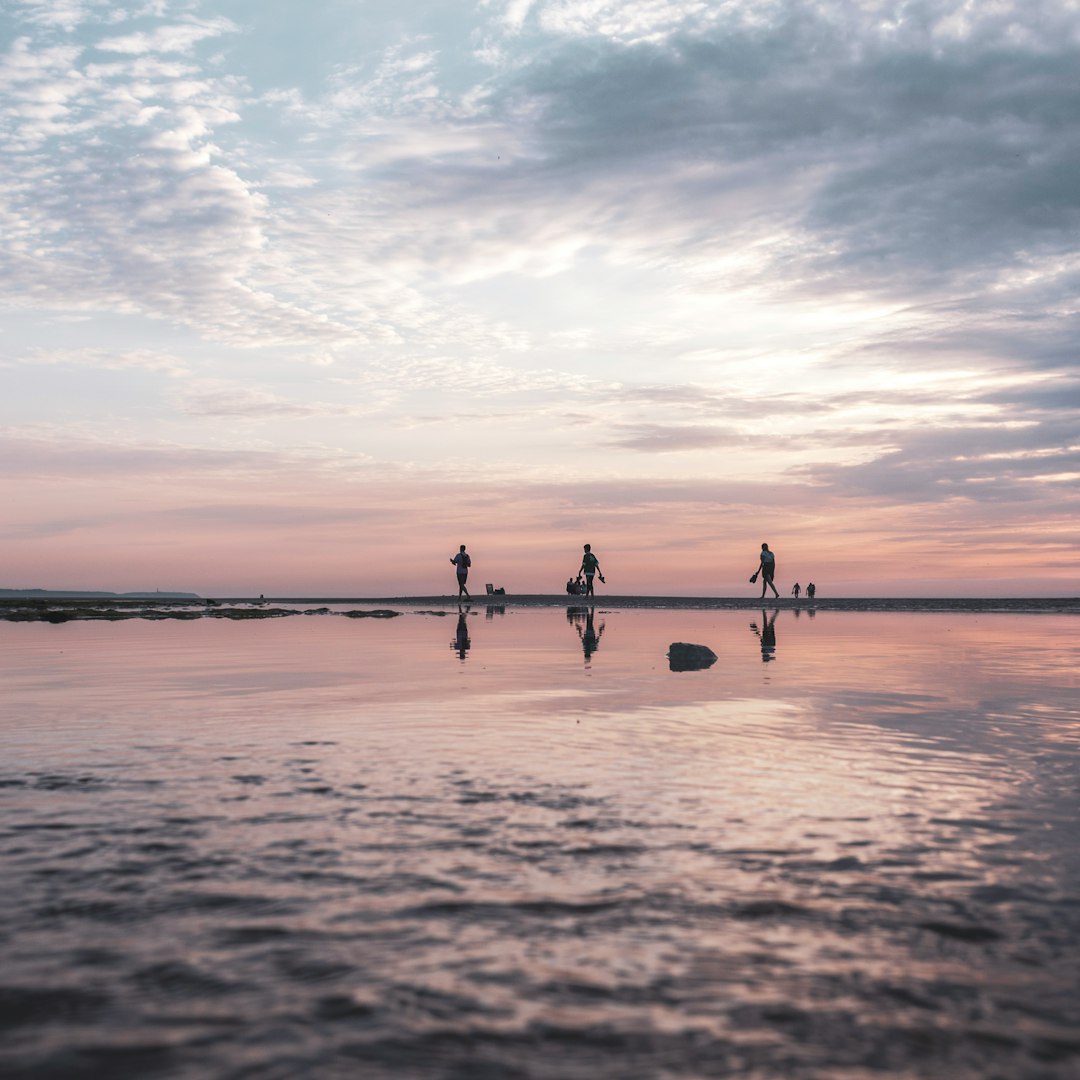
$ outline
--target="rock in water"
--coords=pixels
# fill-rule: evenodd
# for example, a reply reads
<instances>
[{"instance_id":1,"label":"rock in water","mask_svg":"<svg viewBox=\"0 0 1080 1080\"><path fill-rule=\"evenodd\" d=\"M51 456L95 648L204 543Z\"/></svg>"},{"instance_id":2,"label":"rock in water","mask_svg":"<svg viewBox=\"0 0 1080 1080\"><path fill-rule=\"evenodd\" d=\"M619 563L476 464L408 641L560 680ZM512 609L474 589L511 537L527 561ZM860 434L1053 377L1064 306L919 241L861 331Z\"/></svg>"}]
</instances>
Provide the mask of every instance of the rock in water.
<instances>
[{"instance_id":1,"label":"rock in water","mask_svg":"<svg viewBox=\"0 0 1080 1080\"><path fill-rule=\"evenodd\" d=\"M705 645L677 642L671 644L667 655L669 660L670 670L677 671L702 670L711 666L719 658L712 650Z\"/></svg>"}]
</instances>

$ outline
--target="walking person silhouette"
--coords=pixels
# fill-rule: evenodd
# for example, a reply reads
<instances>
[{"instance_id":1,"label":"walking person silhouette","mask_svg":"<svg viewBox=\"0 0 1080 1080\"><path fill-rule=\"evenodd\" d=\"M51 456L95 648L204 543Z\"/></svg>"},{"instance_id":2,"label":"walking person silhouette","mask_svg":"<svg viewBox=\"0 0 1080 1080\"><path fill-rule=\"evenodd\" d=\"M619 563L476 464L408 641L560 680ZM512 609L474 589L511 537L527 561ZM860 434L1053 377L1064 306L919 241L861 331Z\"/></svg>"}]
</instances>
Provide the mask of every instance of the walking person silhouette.
<instances>
[{"instance_id":1,"label":"walking person silhouette","mask_svg":"<svg viewBox=\"0 0 1080 1080\"><path fill-rule=\"evenodd\" d=\"M583 573L585 577L585 595L594 595L593 581L594 575L599 576L600 582L605 583L605 579L601 571L597 557L591 552L591 545L586 543L584 547L584 552L579 574Z\"/></svg>"},{"instance_id":2,"label":"walking person silhouette","mask_svg":"<svg viewBox=\"0 0 1080 1080\"><path fill-rule=\"evenodd\" d=\"M458 584L458 595L470 596L466 584L469 569L471 565L471 558L466 552L466 546L462 544L457 555L451 558L450 562L455 565Z\"/></svg>"},{"instance_id":3,"label":"walking person silhouette","mask_svg":"<svg viewBox=\"0 0 1080 1080\"><path fill-rule=\"evenodd\" d=\"M775 555L769 548L767 543L762 542L760 559L758 568L750 579L751 583L755 582L760 574L762 581L762 589L761 598L765 597L767 588L772 589L775 598L780 598L774 583L776 564Z\"/></svg>"}]
</instances>

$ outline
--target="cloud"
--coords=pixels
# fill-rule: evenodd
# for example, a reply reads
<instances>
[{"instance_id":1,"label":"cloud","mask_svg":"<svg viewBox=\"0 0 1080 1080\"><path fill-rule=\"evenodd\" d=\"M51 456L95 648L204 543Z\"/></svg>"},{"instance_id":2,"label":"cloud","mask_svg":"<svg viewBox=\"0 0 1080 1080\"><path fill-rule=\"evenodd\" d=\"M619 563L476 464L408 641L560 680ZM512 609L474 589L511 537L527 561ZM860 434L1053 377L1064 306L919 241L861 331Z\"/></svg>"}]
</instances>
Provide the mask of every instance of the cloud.
<instances>
[{"instance_id":1,"label":"cloud","mask_svg":"<svg viewBox=\"0 0 1080 1080\"><path fill-rule=\"evenodd\" d=\"M134 349L114 351L100 348L84 348L50 349L35 348L16 355L14 359L6 361L0 359L0 366L16 365L37 366L75 366L117 371L141 370L178 378L189 374L190 370L186 363L178 357L167 352L150 349Z\"/></svg>"},{"instance_id":2,"label":"cloud","mask_svg":"<svg viewBox=\"0 0 1080 1080\"><path fill-rule=\"evenodd\" d=\"M453 356L404 356L391 366L379 366L366 370L355 382L366 387L382 385L401 388L451 390L464 392L470 397L488 397L527 394L560 395L562 400L584 394L599 395L611 391L613 384L577 374L556 370L513 366L485 359Z\"/></svg>"},{"instance_id":3,"label":"cloud","mask_svg":"<svg viewBox=\"0 0 1080 1080\"><path fill-rule=\"evenodd\" d=\"M8 479L70 480L140 476L147 480L154 476L183 474L272 472L282 467L282 456L251 450L219 450L171 445L144 445L100 439L84 439L53 432L34 433L0 432L0 445L5 461L5 474Z\"/></svg>"},{"instance_id":4,"label":"cloud","mask_svg":"<svg viewBox=\"0 0 1080 1080\"><path fill-rule=\"evenodd\" d=\"M1012 421L923 430L895 429L890 435L897 449L855 465L820 464L798 470L817 486L843 496L866 496L920 503L959 500L984 506L1006 502L1054 501L1059 510L1071 506L1080 509L1080 496L1076 481L1080 476L1080 445L1071 416L1052 416L1043 420Z\"/></svg>"},{"instance_id":5,"label":"cloud","mask_svg":"<svg viewBox=\"0 0 1080 1080\"><path fill-rule=\"evenodd\" d=\"M186 383L179 396L179 405L182 411L192 416L233 418L237 420L272 421L315 417L356 416L377 411L380 404L370 401L363 405L314 401L309 402L286 398L272 391L246 384L229 383L223 380L199 379Z\"/></svg>"},{"instance_id":6,"label":"cloud","mask_svg":"<svg viewBox=\"0 0 1080 1080\"><path fill-rule=\"evenodd\" d=\"M659 453L681 452L724 447L731 448L745 445L746 438L732 429L688 425L634 424L636 425L617 425L612 437L605 441L608 445L620 448Z\"/></svg>"},{"instance_id":7,"label":"cloud","mask_svg":"<svg viewBox=\"0 0 1080 1080\"><path fill-rule=\"evenodd\" d=\"M537 24L568 39L498 71L487 88L488 119L504 126L510 161L482 188L463 158L446 160L437 179L445 206L471 206L468 221L496 221L515 249L531 252L526 271L560 249L571 258L589 242L605 245L614 257L662 260L705 272L716 256L737 245L757 252L755 280L819 291L840 286L911 295L954 284L994 283L1010 267L1024 266L1042 275L1068 247L1078 205L1072 177L1080 145L1074 123L1080 92L1072 78L1080 17L1053 4L1007 4L979 10L945 3L924 9L925 19L893 5L742 4L587 4L540 4ZM464 252L451 225L447 254L466 265L487 241L483 228L469 232L473 252Z\"/></svg>"},{"instance_id":8,"label":"cloud","mask_svg":"<svg viewBox=\"0 0 1080 1080\"><path fill-rule=\"evenodd\" d=\"M9 242L0 258L0 277L10 298L140 312L196 326L209 337L237 343L340 340L352 337L346 326L259 286L259 266L266 244L267 200L233 169L215 162L214 131L239 119L233 91L222 80L198 78L191 68L144 56L117 65L82 64L80 49L70 46L36 49L23 39L0 61L0 82L22 106L9 112L0 134L9 154L7 178L0 184L0 218ZM41 151L62 135L70 144L44 158ZM216 22L202 27L208 33L222 30Z\"/></svg>"},{"instance_id":9,"label":"cloud","mask_svg":"<svg viewBox=\"0 0 1080 1080\"><path fill-rule=\"evenodd\" d=\"M96 15L106 13L111 5L111 0L13 0L13 6L20 19L34 25L59 28L69 32Z\"/></svg>"},{"instance_id":10,"label":"cloud","mask_svg":"<svg viewBox=\"0 0 1080 1080\"><path fill-rule=\"evenodd\" d=\"M221 17L209 20L192 19L181 23L160 26L149 32L136 32L123 36L100 39L95 46L99 51L135 55L169 53L190 53L195 45L209 38L217 37L227 33L236 32L239 28L227 18Z\"/></svg>"}]
</instances>

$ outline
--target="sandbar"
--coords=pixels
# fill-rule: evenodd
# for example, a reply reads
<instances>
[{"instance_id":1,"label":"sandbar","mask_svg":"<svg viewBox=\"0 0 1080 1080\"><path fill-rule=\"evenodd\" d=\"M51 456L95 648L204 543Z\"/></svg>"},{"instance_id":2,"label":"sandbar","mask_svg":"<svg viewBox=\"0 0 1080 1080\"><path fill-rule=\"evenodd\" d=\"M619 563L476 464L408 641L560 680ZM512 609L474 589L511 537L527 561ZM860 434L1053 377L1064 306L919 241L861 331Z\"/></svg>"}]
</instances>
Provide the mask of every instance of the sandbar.
<instances>
[{"instance_id":1,"label":"sandbar","mask_svg":"<svg viewBox=\"0 0 1080 1080\"><path fill-rule=\"evenodd\" d=\"M404 613L439 614L466 606L495 608L588 608L646 610L784 610L818 612L875 612L969 614L1080 614L1080 597L1037 598L848 597L784 598L620 595L586 597L563 594L479 595L467 599L452 595L373 597L284 597L264 598L236 597L153 599L0 598L0 621L60 623L75 620L113 621L140 618L151 620L212 618L244 620L300 616L343 616L351 618L391 618Z\"/></svg>"}]
</instances>

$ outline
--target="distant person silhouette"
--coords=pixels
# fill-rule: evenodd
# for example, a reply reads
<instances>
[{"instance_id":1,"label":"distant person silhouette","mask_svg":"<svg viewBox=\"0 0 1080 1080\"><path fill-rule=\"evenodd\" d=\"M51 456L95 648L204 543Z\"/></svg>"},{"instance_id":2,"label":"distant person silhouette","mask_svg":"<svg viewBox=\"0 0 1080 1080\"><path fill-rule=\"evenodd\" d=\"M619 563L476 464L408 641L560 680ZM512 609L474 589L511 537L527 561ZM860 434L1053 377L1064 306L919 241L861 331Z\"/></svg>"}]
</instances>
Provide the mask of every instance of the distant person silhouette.
<instances>
[{"instance_id":1,"label":"distant person silhouette","mask_svg":"<svg viewBox=\"0 0 1080 1080\"><path fill-rule=\"evenodd\" d=\"M806 592L807 598L811 600L814 599L816 592L816 588L815 583L811 582L807 584Z\"/></svg>"},{"instance_id":2,"label":"distant person silhouette","mask_svg":"<svg viewBox=\"0 0 1080 1080\"><path fill-rule=\"evenodd\" d=\"M798 599L800 595L800 586L797 581L792 588L792 594L794 598Z\"/></svg>"},{"instance_id":3,"label":"distant person silhouette","mask_svg":"<svg viewBox=\"0 0 1080 1080\"><path fill-rule=\"evenodd\" d=\"M765 598L766 588L772 589L775 598L780 598L774 583L776 565L775 554L769 550L768 544L763 542L761 546L761 551L759 565L750 580L755 583L760 574L762 581L762 589L761 598Z\"/></svg>"},{"instance_id":4,"label":"distant person silhouette","mask_svg":"<svg viewBox=\"0 0 1080 1080\"><path fill-rule=\"evenodd\" d=\"M605 579L601 571L597 557L591 552L591 545L586 543L579 573L585 575L585 595L594 595L593 579L594 575L599 576L601 582L605 584Z\"/></svg>"},{"instance_id":5,"label":"distant person silhouette","mask_svg":"<svg viewBox=\"0 0 1080 1080\"><path fill-rule=\"evenodd\" d=\"M462 544L457 555L451 558L450 562L455 565L458 584L458 595L470 596L466 586L469 569L471 565L471 558L466 552L466 546Z\"/></svg>"}]
</instances>

